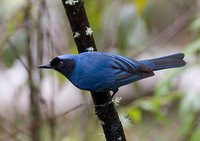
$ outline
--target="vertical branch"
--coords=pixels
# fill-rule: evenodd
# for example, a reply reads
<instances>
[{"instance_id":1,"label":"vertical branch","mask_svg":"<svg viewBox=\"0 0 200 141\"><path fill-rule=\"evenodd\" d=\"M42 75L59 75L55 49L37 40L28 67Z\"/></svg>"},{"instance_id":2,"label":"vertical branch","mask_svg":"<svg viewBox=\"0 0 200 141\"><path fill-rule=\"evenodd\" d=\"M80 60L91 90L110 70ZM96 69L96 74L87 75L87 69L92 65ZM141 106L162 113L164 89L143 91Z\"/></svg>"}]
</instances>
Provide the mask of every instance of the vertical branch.
<instances>
[{"instance_id":1,"label":"vertical branch","mask_svg":"<svg viewBox=\"0 0 200 141\"><path fill-rule=\"evenodd\" d=\"M78 49L79 53L88 51L89 48L93 49L93 51L95 51L97 50L96 47L93 37L92 33L92 29L90 27L86 13L84 7L83 3L84 4L82 0L62 0L66 13L68 17L69 22L71 27L72 33L73 31L73 36ZM72 3L69 2L72 1Z\"/></svg>"},{"instance_id":2,"label":"vertical branch","mask_svg":"<svg viewBox=\"0 0 200 141\"><path fill-rule=\"evenodd\" d=\"M43 20L42 22L44 10L45 6L44 7L45 3L44 0L42 0L40 1L39 2L38 12L37 19L36 27L37 31L37 49L38 59L38 63L41 64L43 59L43 46L42 48L43 44L44 37L43 35L42 24ZM42 73L43 72L39 71L40 79L42 79Z\"/></svg>"},{"instance_id":3,"label":"vertical branch","mask_svg":"<svg viewBox=\"0 0 200 141\"><path fill-rule=\"evenodd\" d=\"M30 11L32 4L31 6L31 1L27 1L27 3L24 13L25 11L26 28L27 40L26 38L27 54L26 52L27 56L28 70L28 74L29 78L28 79L28 83L30 91L30 107L31 121L31 125L35 125L36 124L40 125L41 119L40 111L39 106L40 99L39 98L39 92L38 92L34 82L33 71L33 65L34 65L32 53L31 46L31 16ZM40 126L35 127L31 128L31 136L33 141L40 141Z\"/></svg>"},{"instance_id":4,"label":"vertical branch","mask_svg":"<svg viewBox=\"0 0 200 141\"><path fill-rule=\"evenodd\" d=\"M43 56L44 51L43 46L44 41L50 42L50 46L52 49L52 53L53 51L54 46L53 43L52 38L50 34L51 27L50 25L48 29L49 30L44 30L42 27L43 22L45 14L47 17L48 21L48 23L49 21L51 26L51 23L50 16L48 12L46 0L39 0L37 21L37 48L38 60L38 64L42 64ZM46 110L46 115L45 115L47 119L50 130L50 135L51 141L55 141L56 135L56 131L55 133L56 128L56 124L55 109L54 95L52 95L50 102L49 111L47 106L44 100L43 106L45 106ZM41 71L39 71L40 75L40 80L42 79L42 75ZM54 86L54 82L52 82L52 86Z\"/></svg>"},{"instance_id":5,"label":"vertical branch","mask_svg":"<svg viewBox=\"0 0 200 141\"><path fill-rule=\"evenodd\" d=\"M71 28L75 42L77 46L79 53L89 51L97 51L97 50L94 39L92 34L92 30L89 24L87 16L85 11L84 4L82 0L62 0ZM97 93L95 92L91 92L92 98L95 106L95 110L98 117L103 128L105 136L107 141L126 141L123 129L116 110L113 103L112 102L107 106L101 106L106 104L111 97L109 92L101 92Z\"/></svg>"}]
</instances>

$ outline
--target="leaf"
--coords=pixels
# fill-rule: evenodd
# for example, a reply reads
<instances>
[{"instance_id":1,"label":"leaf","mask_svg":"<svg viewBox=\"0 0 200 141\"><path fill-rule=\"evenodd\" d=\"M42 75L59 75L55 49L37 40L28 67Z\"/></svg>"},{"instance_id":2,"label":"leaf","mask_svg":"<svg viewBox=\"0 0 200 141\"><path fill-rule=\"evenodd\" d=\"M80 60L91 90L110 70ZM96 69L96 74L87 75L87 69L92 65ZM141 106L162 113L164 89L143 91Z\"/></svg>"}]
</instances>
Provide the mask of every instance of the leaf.
<instances>
[{"instance_id":1,"label":"leaf","mask_svg":"<svg viewBox=\"0 0 200 141\"><path fill-rule=\"evenodd\" d=\"M195 20L194 20L191 25L191 27L194 32L199 31L200 31L200 19L199 18Z\"/></svg>"},{"instance_id":2,"label":"leaf","mask_svg":"<svg viewBox=\"0 0 200 141\"><path fill-rule=\"evenodd\" d=\"M142 116L142 112L139 108L135 107L133 108L131 108L128 112L129 117L135 122L138 123L141 121Z\"/></svg>"},{"instance_id":3,"label":"leaf","mask_svg":"<svg viewBox=\"0 0 200 141\"><path fill-rule=\"evenodd\" d=\"M14 21L7 23L7 30L9 33L13 33L16 29L16 22L12 22Z\"/></svg>"},{"instance_id":4,"label":"leaf","mask_svg":"<svg viewBox=\"0 0 200 141\"><path fill-rule=\"evenodd\" d=\"M186 48L185 53L188 55L192 55L192 54L200 51L200 39L197 39L197 40L193 42Z\"/></svg>"},{"instance_id":5,"label":"leaf","mask_svg":"<svg viewBox=\"0 0 200 141\"><path fill-rule=\"evenodd\" d=\"M148 0L136 0L137 10L139 15L142 15L144 13L145 9L146 8L148 4Z\"/></svg>"},{"instance_id":6,"label":"leaf","mask_svg":"<svg viewBox=\"0 0 200 141\"><path fill-rule=\"evenodd\" d=\"M199 127L195 130L194 131L192 135L191 140L192 141L199 141L200 139L200 127Z\"/></svg>"}]
</instances>

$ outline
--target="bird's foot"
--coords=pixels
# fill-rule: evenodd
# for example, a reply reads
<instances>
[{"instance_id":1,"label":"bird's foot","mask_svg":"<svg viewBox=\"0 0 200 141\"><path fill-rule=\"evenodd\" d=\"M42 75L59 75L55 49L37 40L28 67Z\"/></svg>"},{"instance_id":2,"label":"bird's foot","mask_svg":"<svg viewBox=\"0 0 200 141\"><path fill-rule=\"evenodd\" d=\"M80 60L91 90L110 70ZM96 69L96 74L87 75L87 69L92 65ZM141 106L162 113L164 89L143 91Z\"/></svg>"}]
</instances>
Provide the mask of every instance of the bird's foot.
<instances>
[{"instance_id":1,"label":"bird's foot","mask_svg":"<svg viewBox=\"0 0 200 141\"><path fill-rule=\"evenodd\" d=\"M111 92L113 92L111 95L110 101L112 101L112 99L118 91L118 87L117 89L115 89Z\"/></svg>"},{"instance_id":2,"label":"bird's foot","mask_svg":"<svg viewBox=\"0 0 200 141\"><path fill-rule=\"evenodd\" d=\"M114 97L118 90L119 89L115 89L111 92L113 92L111 95L111 96L107 102L101 105L95 105L95 107L103 107L94 113L98 114L97 115L101 114L103 111L104 109L105 111L105 107L106 108L112 103L113 103L112 97L113 98Z\"/></svg>"}]
</instances>

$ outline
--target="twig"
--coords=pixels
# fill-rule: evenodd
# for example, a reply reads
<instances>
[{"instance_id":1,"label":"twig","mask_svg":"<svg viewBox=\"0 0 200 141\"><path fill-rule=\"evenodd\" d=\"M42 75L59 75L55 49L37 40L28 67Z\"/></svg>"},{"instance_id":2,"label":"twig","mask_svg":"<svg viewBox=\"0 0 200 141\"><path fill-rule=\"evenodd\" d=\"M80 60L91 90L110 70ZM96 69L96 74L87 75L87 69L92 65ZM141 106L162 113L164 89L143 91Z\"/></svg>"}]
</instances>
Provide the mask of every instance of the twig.
<instances>
[{"instance_id":1,"label":"twig","mask_svg":"<svg viewBox=\"0 0 200 141\"><path fill-rule=\"evenodd\" d=\"M0 141L5 140L6 140L11 137L15 136L19 133L23 133L27 135L31 136L31 134L28 134L30 133L26 131L28 130L32 129L30 130L36 129L41 126L45 123L46 119L44 119L40 122L42 123L38 123L34 124L36 123L26 126L25 126L21 128L17 128L17 127L13 125L13 126L16 130L3 137L0 138ZM73 111L81 107L83 104L81 104L73 108L68 111L67 111L64 113L55 117L55 120L57 120L57 119L62 117L67 114L68 114Z\"/></svg>"},{"instance_id":2,"label":"twig","mask_svg":"<svg viewBox=\"0 0 200 141\"><path fill-rule=\"evenodd\" d=\"M78 49L79 53L89 51L94 51L98 50L96 48L95 41L94 41L92 33L93 33L92 29L89 24L87 16L85 11L84 4L82 0L62 0L63 5L65 9L73 34L74 39ZM105 136L107 141L126 141L124 133L121 122L120 123L119 117L113 103L110 103L109 105L102 109L102 107L100 106L95 106L95 109L95 110L103 128ZM91 92L92 97L94 104L94 105L103 105L108 102L111 98L110 93L108 92L101 92L97 93L95 92ZM102 112L96 112L99 111L102 110Z\"/></svg>"},{"instance_id":3,"label":"twig","mask_svg":"<svg viewBox=\"0 0 200 141\"><path fill-rule=\"evenodd\" d=\"M56 118L58 118L62 117L75 110L83 106L83 104L80 104L70 110L65 112L60 115L56 116Z\"/></svg>"}]
</instances>

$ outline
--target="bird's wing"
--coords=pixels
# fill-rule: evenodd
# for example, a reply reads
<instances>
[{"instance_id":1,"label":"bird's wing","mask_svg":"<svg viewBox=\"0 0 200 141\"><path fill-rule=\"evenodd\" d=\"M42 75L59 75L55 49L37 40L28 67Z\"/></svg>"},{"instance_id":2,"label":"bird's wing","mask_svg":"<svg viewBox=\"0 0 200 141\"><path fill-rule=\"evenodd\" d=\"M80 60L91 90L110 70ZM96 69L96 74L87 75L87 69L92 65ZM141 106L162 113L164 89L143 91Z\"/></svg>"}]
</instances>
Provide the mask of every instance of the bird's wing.
<instances>
[{"instance_id":1,"label":"bird's wing","mask_svg":"<svg viewBox=\"0 0 200 141\"><path fill-rule=\"evenodd\" d=\"M119 87L141 79L155 75L154 74L152 68L142 63L135 60L134 60L127 58L116 55L117 56L112 56L113 60L113 63L111 65L112 71L114 75L115 79L115 80L111 85L107 84L108 87Z\"/></svg>"}]
</instances>

